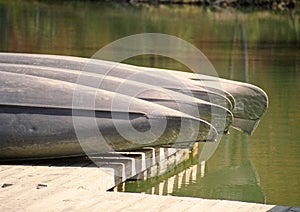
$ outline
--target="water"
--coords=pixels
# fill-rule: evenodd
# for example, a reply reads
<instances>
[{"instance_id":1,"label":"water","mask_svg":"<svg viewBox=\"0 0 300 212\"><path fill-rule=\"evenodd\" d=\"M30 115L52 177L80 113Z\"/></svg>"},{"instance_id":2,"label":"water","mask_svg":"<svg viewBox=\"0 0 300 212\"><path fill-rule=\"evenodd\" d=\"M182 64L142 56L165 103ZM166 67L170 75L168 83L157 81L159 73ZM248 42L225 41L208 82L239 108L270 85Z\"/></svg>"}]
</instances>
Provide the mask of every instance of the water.
<instances>
[{"instance_id":1,"label":"water","mask_svg":"<svg viewBox=\"0 0 300 212\"><path fill-rule=\"evenodd\" d=\"M179 177L184 178L182 185L173 188L171 195L229 199L253 202L264 202L272 204L300 206L300 132L299 128L300 112L300 50L300 21L299 12L277 11L247 11L241 12L229 9L219 11L214 9L189 6L160 6L117 4L106 3L58 1L50 4L45 1L0 1L0 51L57 54L90 57L103 46L119 38L136 33L151 32L165 33L177 36L195 45L209 58L221 77L248 82L259 86L265 90L269 96L270 105L267 113L263 118L253 136L249 137L234 130L230 132L230 136L224 137L213 157L203 166L195 166L198 158L192 158L180 167L175 168L173 172L145 182L141 181L126 184L125 191L151 193L152 189L171 179L177 182ZM182 70L186 70L186 66L167 58L150 55L130 59L126 62L140 65L151 66ZM195 174L187 175L187 171Z\"/></svg>"}]
</instances>

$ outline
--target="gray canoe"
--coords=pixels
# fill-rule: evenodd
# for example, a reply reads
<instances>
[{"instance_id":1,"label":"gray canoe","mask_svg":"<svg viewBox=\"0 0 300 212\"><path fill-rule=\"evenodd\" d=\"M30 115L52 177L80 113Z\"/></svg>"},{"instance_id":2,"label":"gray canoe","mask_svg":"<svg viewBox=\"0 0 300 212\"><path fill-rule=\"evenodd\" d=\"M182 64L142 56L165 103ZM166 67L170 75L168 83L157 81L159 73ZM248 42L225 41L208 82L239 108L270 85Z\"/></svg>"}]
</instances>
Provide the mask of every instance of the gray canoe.
<instances>
[{"instance_id":1,"label":"gray canoe","mask_svg":"<svg viewBox=\"0 0 300 212\"><path fill-rule=\"evenodd\" d=\"M0 83L0 160L63 157L121 150L130 150L148 146L160 146L171 145L180 143L189 145L189 142L203 140L215 140L217 134L216 130L211 124L183 113L152 103L107 91L39 77L22 75L13 73L1 72ZM92 99L94 103L93 107L89 104Z\"/></svg>"},{"instance_id":2,"label":"gray canoe","mask_svg":"<svg viewBox=\"0 0 300 212\"><path fill-rule=\"evenodd\" d=\"M268 106L268 97L266 93L260 88L254 85L248 83L229 80L217 78L199 74L187 73L175 71L167 71L181 78L186 77L184 78L190 79L191 84L202 87L204 84L206 88L212 88L220 86L226 91L232 94L235 99L236 103L234 108L232 112L234 116L232 126L238 129L241 129L247 133L252 134L259 123L260 120L267 110Z\"/></svg>"},{"instance_id":3,"label":"gray canoe","mask_svg":"<svg viewBox=\"0 0 300 212\"><path fill-rule=\"evenodd\" d=\"M176 79L175 81L181 80L185 78L187 80L183 80L188 84L193 84L194 86L203 87L203 84L199 83L199 79L205 84L205 88L221 91L225 89L224 96L226 96L226 92L231 94L234 98L236 102L235 107L233 111L234 119L232 126L249 134L252 134L262 116L266 111L268 106L268 98L264 91L256 86L246 83L238 82L219 78L211 77L204 75L197 75L188 73L142 67L123 64L118 64L112 70L113 62L93 60L83 58L64 56L47 55L27 54L20 54L0 53L0 61L8 63L32 64L39 65L45 65L53 67L60 67L86 71L86 70L90 71L99 70L98 66L102 67L102 73L109 73L109 75L120 77L127 77L131 74L137 76L136 72L146 73L152 73L152 75L165 76L172 76ZM149 75L143 75L150 79ZM146 80L147 84L152 82ZM228 95L226 99L231 99ZM139 80L144 79L142 76ZM158 84L162 84L161 80ZM175 89L175 87L173 83L173 89ZM169 85L165 87L172 87ZM180 83L179 87L182 86Z\"/></svg>"},{"instance_id":4,"label":"gray canoe","mask_svg":"<svg viewBox=\"0 0 300 212\"><path fill-rule=\"evenodd\" d=\"M268 97L266 93L260 88L254 85L247 83L230 80L204 75L184 72L167 70L163 69L136 66L118 63L112 71L118 73L118 70L126 69L131 70L135 70L141 72L142 74L147 73L151 73L152 75L163 76L172 76L175 80L183 82L187 84L197 86L216 93L222 94L228 98L234 105L232 112L234 117L232 125L235 128L247 133L251 135L259 123L260 120L267 110L268 106ZM109 64L114 62L101 61L101 63ZM91 61L87 67L92 67ZM235 99L234 103L231 96Z\"/></svg>"},{"instance_id":5,"label":"gray canoe","mask_svg":"<svg viewBox=\"0 0 300 212\"><path fill-rule=\"evenodd\" d=\"M72 70L37 66L4 63L0 63L0 72L5 72L29 75L64 81L81 85L98 88L131 96L165 106L199 118L212 124L220 134L228 131L233 119L232 113L227 109L223 107L173 91L153 86L146 84L114 77Z\"/></svg>"},{"instance_id":6,"label":"gray canoe","mask_svg":"<svg viewBox=\"0 0 300 212\"><path fill-rule=\"evenodd\" d=\"M161 74L153 73L135 66L124 65L120 66L116 63L106 61L67 56L48 55L36 54L10 53L0 53L0 62L2 63L25 64L59 68L76 70L107 75L125 79L149 84L183 93L227 108L232 111L234 104L234 99L226 96L226 94L230 95L219 90L219 92L212 91L201 87L192 85L187 81L182 80L178 82L178 78L169 73Z\"/></svg>"},{"instance_id":7,"label":"gray canoe","mask_svg":"<svg viewBox=\"0 0 300 212\"><path fill-rule=\"evenodd\" d=\"M260 88L254 85L247 83L224 79L216 77L192 73L177 71L154 68L146 67L142 67L125 64L121 64L117 63L115 68L111 71L118 73L118 70L126 69L129 70L134 70L143 74L146 73L151 73L152 75L163 76L172 76L175 80L183 82L187 84L197 86L225 96L232 101L234 107L232 111L234 118L232 126L249 134L253 133L261 118L267 110L268 106L268 97L266 93ZM113 62L103 61L99 60L99 62L107 64L114 64ZM92 62L87 67L92 67ZM233 102L232 97L235 101Z\"/></svg>"}]
</instances>

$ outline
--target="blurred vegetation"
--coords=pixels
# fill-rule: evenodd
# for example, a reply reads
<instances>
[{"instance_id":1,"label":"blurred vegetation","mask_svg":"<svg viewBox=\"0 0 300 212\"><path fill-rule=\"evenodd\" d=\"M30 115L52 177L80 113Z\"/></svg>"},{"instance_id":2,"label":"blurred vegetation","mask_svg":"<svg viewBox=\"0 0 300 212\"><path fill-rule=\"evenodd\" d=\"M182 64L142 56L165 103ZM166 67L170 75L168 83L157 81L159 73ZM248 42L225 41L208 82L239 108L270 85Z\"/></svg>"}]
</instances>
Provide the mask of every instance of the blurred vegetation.
<instances>
[{"instance_id":1,"label":"blurred vegetation","mask_svg":"<svg viewBox=\"0 0 300 212\"><path fill-rule=\"evenodd\" d=\"M222 7L224 8L229 6L232 7L257 7L271 9L283 9L287 8L290 9L294 9L298 3L296 2L300 0L131 0L131 2L140 2L144 3L161 4L194 4L201 5L218 7Z\"/></svg>"},{"instance_id":2,"label":"blurred vegetation","mask_svg":"<svg viewBox=\"0 0 300 212\"><path fill-rule=\"evenodd\" d=\"M239 42L240 33L239 26L244 25L249 47L258 44L265 46L286 43L290 45L298 44L300 39L300 19L297 11L283 10L270 11L249 9L239 10L228 8L220 10L213 7L202 7L186 5L163 5L157 6L145 5L139 6L128 4L122 4L78 1L74 2L69 1L50 3L42 1L2 1L0 3L0 15L1 37L0 50L5 51L11 51L70 54L89 57L98 49L113 40L132 34L147 32L155 32L173 34L193 43L198 47L210 49L215 45L227 46L229 51L233 39Z\"/></svg>"}]
</instances>

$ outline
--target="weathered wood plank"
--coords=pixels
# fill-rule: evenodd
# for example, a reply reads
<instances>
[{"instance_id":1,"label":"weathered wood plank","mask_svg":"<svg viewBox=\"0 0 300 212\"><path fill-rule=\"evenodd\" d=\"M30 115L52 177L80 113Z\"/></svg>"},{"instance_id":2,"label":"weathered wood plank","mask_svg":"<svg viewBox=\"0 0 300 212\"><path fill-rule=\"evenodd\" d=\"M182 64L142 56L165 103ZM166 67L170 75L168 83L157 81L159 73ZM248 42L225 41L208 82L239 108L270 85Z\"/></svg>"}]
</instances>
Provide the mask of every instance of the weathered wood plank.
<instances>
[{"instance_id":1,"label":"weathered wood plank","mask_svg":"<svg viewBox=\"0 0 300 212\"><path fill-rule=\"evenodd\" d=\"M208 200L197 198L180 197L139 194L110 192L106 192L106 190L115 186L116 180L116 176L120 176L121 166L116 166L116 162L124 165L123 167L130 170L122 180L126 180L133 175L133 167L137 170L138 178L144 175L150 177L154 174L161 174L169 170L169 168L185 160L189 151L180 150L176 151L172 150L158 149L148 149L146 155L150 155L155 158L150 159L144 166L147 166L148 170L145 172L140 160L129 160L112 158L111 165L108 160L109 156L103 156L104 160L101 162L106 165L100 168L94 166L86 167L81 167L81 161L85 164L89 163L86 159L82 160L80 159L76 160L76 166L71 162L56 161L36 163L41 165L0 165L0 212L13 211L103 211L108 209L111 211L223 211L266 211L270 210L275 212L298 211L300 212L299 208L288 207L220 200ZM190 168L179 173L177 178L174 176L168 180L165 180L153 190L153 193L160 194L171 191L174 186L181 187L181 181L193 179L199 170L197 170L197 165ZM142 158L136 154L125 154L128 155L135 155L136 159ZM132 161L138 161L135 167L133 166ZM138 174L138 170L143 172L143 174ZM52 166L55 164L60 164L60 166ZM149 170L148 164L152 164Z\"/></svg>"}]
</instances>

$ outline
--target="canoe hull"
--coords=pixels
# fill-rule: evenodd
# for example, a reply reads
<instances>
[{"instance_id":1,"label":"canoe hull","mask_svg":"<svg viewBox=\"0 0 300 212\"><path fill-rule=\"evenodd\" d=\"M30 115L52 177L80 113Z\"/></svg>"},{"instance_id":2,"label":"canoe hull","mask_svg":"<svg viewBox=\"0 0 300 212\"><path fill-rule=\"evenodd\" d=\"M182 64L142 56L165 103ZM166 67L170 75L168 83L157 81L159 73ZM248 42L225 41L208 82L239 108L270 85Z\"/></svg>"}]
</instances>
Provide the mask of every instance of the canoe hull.
<instances>
[{"instance_id":1,"label":"canoe hull","mask_svg":"<svg viewBox=\"0 0 300 212\"><path fill-rule=\"evenodd\" d=\"M199 87L183 81L178 80L178 78L171 73L166 73L168 72L158 74L148 70L148 68L115 63L107 61L83 58L67 56L46 55L36 54L8 53L0 53L0 63L6 63L41 66L56 68L74 70L105 75L129 80L139 82L172 90L201 99L210 101L212 103L221 105L231 110L233 107L234 102L229 99L225 95Z\"/></svg>"},{"instance_id":2,"label":"canoe hull","mask_svg":"<svg viewBox=\"0 0 300 212\"><path fill-rule=\"evenodd\" d=\"M27 54L22 54L0 53L0 62L7 63L13 63L43 66L90 72L106 74L117 77L127 79L141 81L163 87L169 89L178 91L187 94L184 89L186 89L197 95L196 97L207 100L212 100L208 97L218 97L216 103L222 105L225 101L225 106L230 109L230 104L234 106L233 113L234 118L232 126L240 130L249 134L253 133L260 119L266 111L268 106L268 98L264 91L257 87L249 84L240 82L202 75L152 68L141 67L98 60L94 60L83 58L64 56L47 55ZM225 99L220 98L222 95L222 91L223 91ZM182 81L182 83L178 83L178 79ZM202 83L199 83L200 79Z\"/></svg>"},{"instance_id":3,"label":"canoe hull","mask_svg":"<svg viewBox=\"0 0 300 212\"><path fill-rule=\"evenodd\" d=\"M14 73L0 72L0 160L6 160L63 157L137 149L144 147L171 145L177 143L181 143L210 140L215 140L217 133L214 127L207 122L162 106L123 95L97 89L77 86L71 83L31 76L20 75ZM74 92L76 88L79 95L77 104L74 104ZM93 101L94 107L85 104L89 96ZM116 104L113 108L114 99Z\"/></svg>"},{"instance_id":4,"label":"canoe hull","mask_svg":"<svg viewBox=\"0 0 300 212\"><path fill-rule=\"evenodd\" d=\"M183 94L142 83L125 80L125 81L115 77L110 77L98 74L94 74L82 73L78 71L45 67L24 65L10 64L0 64L0 72L12 73L21 75L32 76L50 79L96 88L98 84L100 84L99 89L115 92L130 96L134 96L139 99L158 104L190 115L204 120L210 123L212 123L219 133L227 133L232 122L232 113L224 107L194 98ZM202 99L206 99L204 95Z\"/></svg>"},{"instance_id":5,"label":"canoe hull","mask_svg":"<svg viewBox=\"0 0 300 212\"><path fill-rule=\"evenodd\" d=\"M117 130L132 127L136 129L140 132L144 132L150 129L152 125L163 127L165 123L159 118L148 118L141 114L130 114L130 123L126 118L128 114L120 114L116 115L120 119L112 118L111 112L97 112L95 118L90 111L81 111L77 114L85 114L75 117L82 126L74 127L73 120L72 110L48 108L34 108L28 107L6 106L1 105L0 108L0 135L1 139L0 152L0 160L45 158L64 157L128 150L132 150L150 146L163 146L177 144L187 144L186 142L194 142L193 127L194 121L188 120L183 124L187 127L181 128L182 121L179 117L177 118L168 119L163 134L153 141L153 138L144 134L138 134L132 139L128 139ZM96 119L97 129L89 126L85 123L89 123ZM183 140L178 139L179 131L185 135ZM94 133L95 130L99 130L100 135ZM118 129L114 123L118 122ZM78 133L80 133L80 137L78 139Z\"/></svg>"}]
</instances>

